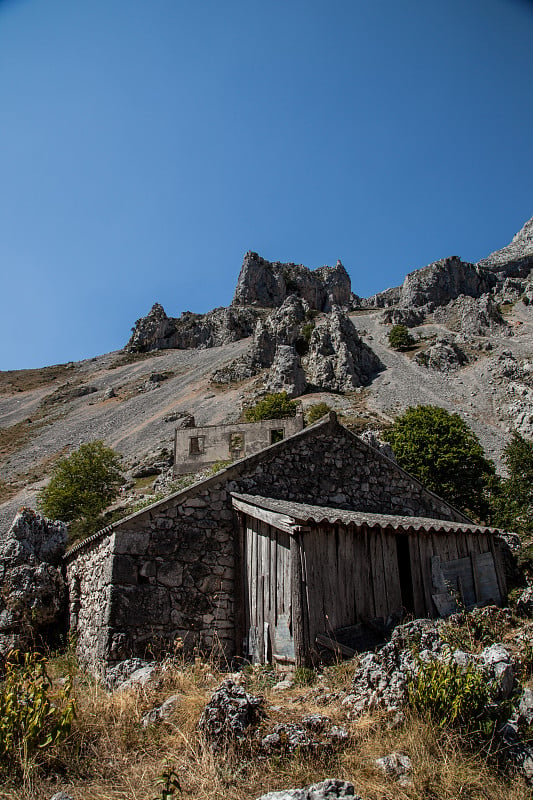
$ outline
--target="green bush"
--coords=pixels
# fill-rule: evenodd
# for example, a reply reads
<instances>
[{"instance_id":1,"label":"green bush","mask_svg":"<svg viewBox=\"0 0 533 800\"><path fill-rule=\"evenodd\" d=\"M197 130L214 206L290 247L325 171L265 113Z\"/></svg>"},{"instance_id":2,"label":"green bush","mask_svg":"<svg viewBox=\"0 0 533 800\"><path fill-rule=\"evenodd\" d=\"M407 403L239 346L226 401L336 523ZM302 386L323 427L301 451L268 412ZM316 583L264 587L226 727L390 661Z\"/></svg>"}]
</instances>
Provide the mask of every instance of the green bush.
<instances>
[{"instance_id":1,"label":"green bush","mask_svg":"<svg viewBox=\"0 0 533 800\"><path fill-rule=\"evenodd\" d=\"M46 659L34 653L20 654L16 652L11 654L7 661L4 681L0 688L0 771L21 773L26 777L38 763L39 755L68 736L75 713L75 703L71 697L72 687L72 679L68 678L63 686L55 692L46 669Z\"/></svg>"},{"instance_id":2,"label":"green bush","mask_svg":"<svg viewBox=\"0 0 533 800\"><path fill-rule=\"evenodd\" d=\"M422 405L408 408L384 434L393 449L399 465L420 480L424 485L462 510L471 512L480 518L485 518L489 511L489 494L490 484L495 475L495 465L485 457L483 449L477 437L459 415L435 406Z\"/></svg>"},{"instance_id":3,"label":"green bush","mask_svg":"<svg viewBox=\"0 0 533 800\"><path fill-rule=\"evenodd\" d=\"M87 527L87 533L96 524L102 511L118 496L119 488L124 481L121 469L120 456L101 441L94 441L82 445L69 456L58 461L53 469L49 484L40 492L38 500L39 506L46 516L68 522L76 521L81 523L81 529Z\"/></svg>"},{"instance_id":4,"label":"green bush","mask_svg":"<svg viewBox=\"0 0 533 800\"><path fill-rule=\"evenodd\" d=\"M434 661L420 662L418 675L408 686L410 706L418 712L429 716L432 722L440 727L456 728L465 733L480 729L486 705L490 698L490 687L485 676L470 663L465 668L452 661Z\"/></svg>"},{"instance_id":5,"label":"green bush","mask_svg":"<svg viewBox=\"0 0 533 800\"><path fill-rule=\"evenodd\" d=\"M269 419L278 419L295 417L298 406L297 402L290 400L286 392L284 391L279 393L268 394L261 400L244 412L244 417L247 422L254 422Z\"/></svg>"},{"instance_id":6,"label":"green bush","mask_svg":"<svg viewBox=\"0 0 533 800\"><path fill-rule=\"evenodd\" d=\"M412 346L415 342L407 327L402 324L396 324L391 329L388 336L389 343L392 348L398 350L405 350Z\"/></svg>"},{"instance_id":7,"label":"green bush","mask_svg":"<svg viewBox=\"0 0 533 800\"><path fill-rule=\"evenodd\" d=\"M321 402L316 404L312 405L307 409L306 416L307 423L310 425L329 413L332 409L326 402Z\"/></svg>"}]
</instances>

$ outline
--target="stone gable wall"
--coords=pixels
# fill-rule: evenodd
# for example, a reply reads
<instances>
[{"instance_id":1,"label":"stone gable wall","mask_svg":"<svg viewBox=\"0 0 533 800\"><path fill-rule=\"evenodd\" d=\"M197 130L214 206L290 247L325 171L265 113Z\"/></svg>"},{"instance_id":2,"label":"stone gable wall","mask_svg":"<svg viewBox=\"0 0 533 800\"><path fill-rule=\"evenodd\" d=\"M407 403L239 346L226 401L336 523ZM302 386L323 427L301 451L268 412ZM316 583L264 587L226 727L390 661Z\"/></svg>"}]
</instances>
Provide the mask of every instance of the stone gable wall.
<instances>
[{"instance_id":1,"label":"stone gable wall","mask_svg":"<svg viewBox=\"0 0 533 800\"><path fill-rule=\"evenodd\" d=\"M77 635L77 650L80 661L96 672L100 663L108 658L108 628L112 580L114 535L110 534L99 539L78 554L67 569L69 596L70 630Z\"/></svg>"},{"instance_id":2,"label":"stone gable wall","mask_svg":"<svg viewBox=\"0 0 533 800\"><path fill-rule=\"evenodd\" d=\"M199 649L230 658L241 645L235 641L234 604L236 600L236 520L231 505L231 491L362 511L389 514L425 516L463 522L466 518L429 492L390 461L332 421L320 424L228 468L228 469L113 526L113 539L91 542L69 557L69 576L84 574L81 586L80 657L89 663L92 640L98 657L112 662L131 656L158 655L172 647L173 640L181 637L186 653ZM108 616L96 605L106 602Z\"/></svg>"}]
</instances>

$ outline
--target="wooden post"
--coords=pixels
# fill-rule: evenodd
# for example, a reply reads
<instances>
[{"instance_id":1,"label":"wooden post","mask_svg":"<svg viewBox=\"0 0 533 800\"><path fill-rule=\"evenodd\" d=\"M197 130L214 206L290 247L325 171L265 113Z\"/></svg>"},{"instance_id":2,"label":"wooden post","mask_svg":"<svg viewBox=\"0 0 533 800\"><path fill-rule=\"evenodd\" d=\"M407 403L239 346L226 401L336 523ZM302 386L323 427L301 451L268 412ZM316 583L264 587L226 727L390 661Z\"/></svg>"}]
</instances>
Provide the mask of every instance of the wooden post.
<instances>
[{"instance_id":1,"label":"wooden post","mask_svg":"<svg viewBox=\"0 0 533 800\"><path fill-rule=\"evenodd\" d=\"M301 558L301 533L297 532L290 536L291 584L292 628L296 666L307 666L311 664L310 651L310 645L308 639L307 610L304 606L305 590L304 592Z\"/></svg>"},{"instance_id":2,"label":"wooden post","mask_svg":"<svg viewBox=\"0 0 533 800\"><path fill-rule=\"evenodd\" d=\"M244 572L246 565L244 560L246 528L246 518L243 512L234 512L237 522L236 528L237 532L234 540L235 586L234 598L235 648L235 652L237 656L244 656L243 649L243 644L245 633L245 611L246 605Z\"/></svg>"}]
</instances>

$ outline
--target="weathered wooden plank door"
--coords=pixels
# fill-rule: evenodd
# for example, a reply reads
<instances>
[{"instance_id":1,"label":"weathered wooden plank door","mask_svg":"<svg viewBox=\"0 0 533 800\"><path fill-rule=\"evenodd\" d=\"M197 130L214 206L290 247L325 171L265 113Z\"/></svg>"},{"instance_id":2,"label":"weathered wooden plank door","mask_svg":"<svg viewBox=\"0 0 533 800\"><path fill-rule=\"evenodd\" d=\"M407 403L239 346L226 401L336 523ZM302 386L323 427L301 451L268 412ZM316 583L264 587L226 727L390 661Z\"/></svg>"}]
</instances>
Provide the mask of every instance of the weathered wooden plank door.
<instances>
[{"instance_id":1,"label":"weathered wooden plank door","mask_svg":"<svg viewBox=\"0 0 533 800\"><path fill-rule=\"evenodd\" d=\"M245 629L246 653L252 663L265 663L272 659L284 662L294 660L294 643L292 630L291 603L290 538L288 534L254 518L246 517L246 526L244 540L244 552L242 561L244 568Z\"/></svg>"}]
</instances>

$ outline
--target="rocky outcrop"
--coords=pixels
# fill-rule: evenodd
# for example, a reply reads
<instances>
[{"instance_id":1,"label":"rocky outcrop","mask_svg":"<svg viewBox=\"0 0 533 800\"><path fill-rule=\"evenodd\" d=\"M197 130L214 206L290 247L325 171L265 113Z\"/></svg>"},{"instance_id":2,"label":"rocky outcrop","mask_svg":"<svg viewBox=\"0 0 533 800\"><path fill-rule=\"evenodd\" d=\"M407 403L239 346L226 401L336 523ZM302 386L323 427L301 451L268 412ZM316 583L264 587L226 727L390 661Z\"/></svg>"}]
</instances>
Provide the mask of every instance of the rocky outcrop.
<instances>
[{"instance_id":1,"label":"rocky outcrop","mask_svg":"<svg viewBox=\"0 0 533 800\"><path fill-rule=\"evenodd\" d=\"M363 800L360 796L355 794L354 786L351 783L336 779L327 779L327 780L301 788L270 792L261 796L256 800L339 800L342 798L349 798L349 800Z\"/></svg>"},{"instance_id":2,"label":"rocky outcrop","mask_svg":"<svg viewBox=\"0 0 533 800\"><path fill-rule=\"evenodd\" d=\"M168 317L160 304L155 303L147 316L137 320L130 339L125 348L129 352L148 352L153 350L174 348L179 349L209 348L223 345L252 335L258 314L252 309L238 308L218 308L203 315L185 312L178 318Z\"/></svg>"},{"instance_id":3,"label":"rocky outcrop","mask_svg":"<svg viewBox=\"0 0 533 800\"><path fill-rule=\"evenodd\" d=\"M373 375L384 367L372 350L361 340L348 316L337 308L315 321L306 301L292 294L284 300L281 306L265 318L258 320L254 334L253 345L250 353L212 376L213 381L225 383L258 374L266 368L270 369L264 384L268 391L286 391L292 397L300 396L309 384L326 391L350 391L368 383Z\"/></svg>"},{"instance_id":4,"label":"rocky outcrop","mask_svg":"<svg viewBox=\"0 0 533 800\"><path fill-rule=\"evenodd\" d=\"M198 725L199 729L215 750L231 742L240 742L245 739L249 728L254 726L258 720L263 702L263 698L254 696L248 693L231 679L226 679L213 694L201 715Z\"/></svg>"},{"instance_id":5,"label":"rocky outcrop","mask_svg":"<svg viewBox=\"0 0 533 800\"><path fill-rule=\"evenodd\" d=\"M490 333L509 335L509 329L501 313L498 305L490 294L485 294L478 298L461 296L449 302L446 306L434 310L434 321L445 325L451 330L459 332L465 337L469 338L473 336L486 336Z\"/></svg>"},{"instance_id":6,"label":"rocky outcrop","mask_svg":"<svg viewBox=\"0 0 533 800\"><path fill-rule=\"evenodd\" d=\"M496 281L483 273L481 269L470 263L461 261L459 257L453 256L434 262L427 266L412 272L407 275L401 288L399 305L406 308L417 308L424 307L429 311L436 307L444 305L461 295L467 295L473 297L478 297L489 290Z\"/></svg>"},{"instance_id":7,"label":"rocky outcrop","mask_svg":"<svg viewBox=\"0 0 533 800\"><path fill-rule=\"evenodd\" d=\"M293 398L298 397L303 394L306 388L307 384L305 373L301 365L300 358L294 346L288 345L278 345L272 365L269 370L267 378L265 382L265 389L269 392L275 393L285 391L289 398Z\"/></svg>"},{"instance_id":8,"label":"rocky outcrop","mask_svg":"<svg viewBox=\"0 0 533 800\"><path fill-rule=\"evenodd\" d=\"M382 321L386 324L398 325L399 324L404 325L409 328L415 327L423 323L424 319L424 311L420 309L392 307L384 309L382 316Z\"/></svg>"},{"instance_id":9,"label":"rocky outcrop","mask_svg":"<svg viewBox=\"0 0 533 800\"><path fill-rule=\"evenodd\" d=\"M468 363L468 359L465 353L452 341L445 338L439 338L425 350L417 353L414 358L417 363L425 367L442 372L449 372L456 369Z\"/></svg>"},{"instance_id":10,"label":"rocky outcrop","mask_svg":"<svg viewBox=\"0 0 533 800\"><path fill-rule=\"evenodd\" d=\"M336 310L319 321L311 334L309 345L309 351L304 364L309 383L324 390L342 392L351 391L370 382L372 376L384 368L378 357L359 337L355 328L348 317L340 311Z\"/></svg>"},{"instance_id":11,"label":"rocky outcrop","mask_svg":"<svg viewBox=\"0 0 533 800\"><path fill-rule=\"evenodd\" d=\"M67 532L65 524L48 520L30 509L23 509L17 515L6 536L0 543L0 661L12 649L25 650L53 629L56 634L62 627L66 611L66 591L60 565L66 548Z\"/></svg>"},{"instance_id":12,"label":"rocky outcrop","mask_svg":"<svg viewBox=\"0 0 533 800\"><path fill-rule=\"evenodd\" d=\"M478 262L477 266L482 269L496 274L501 281L506 277L515 276L525 277L533 267L533 216L524 225L507 246L494 252L487 257Z\"/></svg>"},{"instance_id":13,"label":"rocky outcrop","mask_svg":"<svg viewBox=\"0 0 533 800\"><path fill-rule=\"evenodd\" d=\"M291 263L270 262L250 250L245 255L232 304L234 306L244 306L253 305L265 308L280 306L289 295L294 294L306 301L309 307L321 311L329 311L335 305L348 306L352 305L351 283L348 274L339 260L334 268L325 266L312 271L304 266Z\"/></svg>"}]
</instances>

